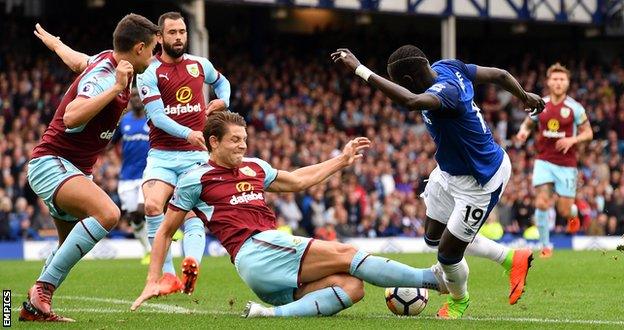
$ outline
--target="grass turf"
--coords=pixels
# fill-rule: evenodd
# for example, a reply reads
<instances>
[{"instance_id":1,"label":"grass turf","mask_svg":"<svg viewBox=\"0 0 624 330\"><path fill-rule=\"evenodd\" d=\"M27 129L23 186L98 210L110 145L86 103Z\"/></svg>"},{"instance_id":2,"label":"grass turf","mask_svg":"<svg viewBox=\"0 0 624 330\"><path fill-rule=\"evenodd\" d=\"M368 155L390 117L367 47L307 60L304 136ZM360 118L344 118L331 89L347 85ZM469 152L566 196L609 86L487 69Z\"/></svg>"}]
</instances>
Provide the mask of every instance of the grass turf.
<instances>
[{"instance_id":1,"label":"grass turf","mask_svg":"<svg viewBox=\"0 0 624 330\"><path fill-rule=\"evenodd\" d=\"M365 298L361 302L333 317L276 319L244 319L239 316L247 300L258 300L239 278L227 257L204 259L196 290L192 297L180 294L156 299L137 312L129 312L129 306L142 290L147 267L140 265L138 260L110 260L82 261L73 270L63 285L55 294L53 306L59 314L77 319L75 324L46 324L47 327L106 329L117 328L138 328L151 329L174 328L287 328L386 329L423 327L428 328L524 328L549 329L624 328L624 316L622 311L624 274L624 254L616 251L605 252L595 251L576 252L570 251L555 251L554 257L546 260L536 258L529 274L527 290L523 298L514 306L507 305L508 279L500 266L488 260L469 258L470 271L469 288L472 301L463 320L451 321L435 320L434 315L445 299L431 290L429 304L420 316L410 318L393 316L385 306L383 289L367 285ZM18 322L17 315L28 288L38 276L43 262L0 261L0 288L12 290L13 328L41 328L43 324ZM418 267L427 267L435 261L433 254L392 254L387 257Z\"/></svg>"}]
</instances>

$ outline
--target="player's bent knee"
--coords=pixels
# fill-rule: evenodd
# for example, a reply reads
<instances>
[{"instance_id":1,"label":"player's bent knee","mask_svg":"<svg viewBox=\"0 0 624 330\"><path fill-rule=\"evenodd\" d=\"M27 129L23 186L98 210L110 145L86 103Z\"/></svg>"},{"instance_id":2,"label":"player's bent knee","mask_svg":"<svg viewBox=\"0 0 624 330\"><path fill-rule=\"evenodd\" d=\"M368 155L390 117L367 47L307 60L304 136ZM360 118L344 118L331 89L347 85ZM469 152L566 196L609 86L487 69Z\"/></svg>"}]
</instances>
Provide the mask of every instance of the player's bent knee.
<instances>
[{"instance_id":1,"label":"player's bent knee","mask_svg":"<svg viewBox=\"0 0 624 330\"><path fill-rule=\"evenodd\" d=\"M101 208L94 216L100 223L105 229L110 230L116 226L121 216L121 212L118 207L113 204L106 207Z\"/></svg>"},{"instance_id":2,"label":"player's bent knee","mask_svg":"<svg viewBox=\"0 0 624 330\"><path fill-rule=\"evenodd\" d=\"M145 212L145 215L150 216L155 216L163 213L164 208L162 204L154 199L149 198L145 200L144 208Z\"/></svg>"},{"instance_id":3,"label":"player's bent knee","mask_svg":"<svg viewBox=\"0 0 624 330\"><path fill-rule=\"evenodd\" d=\"M341 286L344 291L348 294L351 299L353 303L357 303L359 301L363 298L365 294L364 287L364 282L361 280L352 276L345 276L344 282Z\"/></svg>"}]
</instances>

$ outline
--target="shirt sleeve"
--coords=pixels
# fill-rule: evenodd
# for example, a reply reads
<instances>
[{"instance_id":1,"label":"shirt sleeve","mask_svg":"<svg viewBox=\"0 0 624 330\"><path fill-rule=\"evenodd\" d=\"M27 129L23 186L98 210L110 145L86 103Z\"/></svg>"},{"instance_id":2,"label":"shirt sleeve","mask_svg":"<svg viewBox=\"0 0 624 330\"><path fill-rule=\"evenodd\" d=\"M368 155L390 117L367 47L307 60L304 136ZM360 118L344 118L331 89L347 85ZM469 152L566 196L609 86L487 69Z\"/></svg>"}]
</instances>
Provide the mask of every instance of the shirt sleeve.
<instances>
[{"instance_id":1,"label":"shirt sleeve","mask_svg":"<svg viewBox=\"0 0 624 330\"><path fill-rule=\"evenodd\" d=\"M441 103L443 109L456 110L459 100L459 91L457 87L446 82L442 83L437 83L435 84L425 91L425 93L430 94L438 98Z\"/></svg>"},{"instance_id":2,"label":"shirt sleeve","mask_svg":"<svg viewBox=\"0 0 624 330\"><path fill-rule=\"evenodd\" d=\"M475 81L476 79L477 69L477 65L473 64L465 64L466 70L466 75L471 81Z\"/></svg>"},{"instance_id":3,"label":"shirt sleeve","mask_svg":"<svg viewBox=\"0 0 624 330\"><path fill-rule=\"evenodd\" d=\"M265 174L265 176L263 184L265 191L271 185L276 178L279 171L274 168L267 162L263 160L256 158L253 160L261 167Z\"/></svg>"},{"instance_id":4,"label":"shirt sleeve","mask_svg":"<svg viewBox=\"0 0 624 330\"><path fill-rule=\"evenodd\" d=\"M226 77L222 75L215 69L213 65L208 59L199 56L198 60L203 69L205 77L205 83L213 85L215 93L219 99L223 100L228 108L231 94L231 87L229 82Z\"/></svg>"},{"instance_id":5,"label":"shirt sleeve","mask_svg":"<svg viewBox=\"0 0 624 330\"><path fill-rule=\"evenodd\" d=\"M582 105L578 104L573 108L574 116L574 121L576 126L579 126L589 119L587 117L585 108Z\"/></svg>"},{"instance_id":6,"label":"shirt sleeve","mask_svg":"<svg viewBox=\"0 0 624 330\"><path fill-rule=\"evenodd\" d=\"M201 181L194 172L190 172L181 177L174 191L169 203L174 207L184 211L190 211L198 204L202 188Z\"/></svg>"},{"instance_id":7,"label":"shirt sleeve","mask_svg":"<svg viewBox=\"0 0 624 330\"><path fill-rule=\"evenodd\" d=\"M155 71L149 68L142 74L137 75L137 88L139 92L139 95L144 105L156 100L162 101L160 92L158 88L156 75Z\"/></svg>"},{"instance_id":8,"label":"shirt sleeve","mask_svg":"<svg viewBox=\"0 0 624 330\"><path fill-rule=\"evenodd\" d=\"M78 90L77 96L80 96L90 98L98 95L105 91L113 86L116 80L114 71L106 67L102 66L103 67L97 67L90 71L85 74L80 80L78 84Z\"/></svg>"}]
</instances>

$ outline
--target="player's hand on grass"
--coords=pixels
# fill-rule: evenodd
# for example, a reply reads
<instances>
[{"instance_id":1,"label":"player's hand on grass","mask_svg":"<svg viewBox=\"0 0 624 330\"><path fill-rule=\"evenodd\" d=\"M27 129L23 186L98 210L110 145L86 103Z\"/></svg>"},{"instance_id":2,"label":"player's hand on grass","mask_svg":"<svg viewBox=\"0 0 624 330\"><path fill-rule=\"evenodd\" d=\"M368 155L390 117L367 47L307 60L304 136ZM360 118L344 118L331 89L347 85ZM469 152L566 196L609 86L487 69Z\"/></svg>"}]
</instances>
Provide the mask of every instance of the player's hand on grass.
<instances>
[{"instance_id":1,"label":"player's hand on grass","mask_svg":"<svg viewBox=\"0 0 624 330\"><path fill-rule=\"evenodd\" d=\"M202 132L198 131L191 131L187 137L187 140L191 145L200 147L204 150L208 150L206 146L204 137Z\"/></svg>"},{"instance_id":2,"label":"player's hand on grass","mask_svg":"<svg viewBox=\"0 0 624 330\"><path fill-rule=\"evenodd\" d=\"M116 83L117 88L121 91L125 89L128 85L128 84L134 73L132 64L125 60L121 60L116 68Z\"/></svg>"},{"instance_id":3,"label":"player's hand on grass","mask_svg":"<svg viewBox=\"0 0 624 330\"><path fill-rule=\"evenodd\" d=\"M342 156L345 160L347 165L351 165L357 160L362 158L363 156L361 153L363 150L368 148L371 146L371 142L368 138L364 137L358 137L348 142L343 149Z\"/></svg>"},{"instance_id":4,"label":"player's hand on grass","mask_svg":"<svg viewBox=\"0 0 624 330\"><path fill-rule=\"evenodd\" d=\"M529 115L534 116L539 114L544 110L545 104L544 100L538 95L533 93L527 93L527 98L524 103L526 107L525 111L529 113Z\"/></svg>"},{"instance_id":5,"label":"player's hand on grass","mask_svg":"<svg viewBox=\"0 0 624 330\"><path fill-rule=\"evenodd\" d=\"M575 137L568 137L566 138L562 138L557 141L555 146L557 150L563 153L564 154L566 154L571 147L577 143L575 142L577 142Z\"/></svg>"},{"instance_id":6,"label":"player's hand on grass","mask_svg":"<svg viewBox=\"0 0 624 330\"><path fill-rule=\"evenodd\" d=\"M130 309L133 311L137 310L144 302L154 297L158 297L159 295L159 286L157 282L148 282L140 296L138 297L132 305Z\"/></svg>"},{"instance_id":7,"label":"player's hand on grass","mask_svg":"<svg viewBox=\"0 0 624 330\"><path fill-rule=\"evenodd\" d=\"M213 112L219 111L223 111L227 110L227 108L225 103L226 102L221 99L215 99L211 101L208 104L206 111L206 116L208 116Z\"/></svg>"},{"instance_id":8,"label":"player's hand on grass","mask_svg":"<svg viewBox=\"0 0 624 330\"><path fill-rule=\"evenodd\" d=\"M41 26L38 22L35 26L34 34L47 46L50 50L55 51L58 46L62 45L62 42L60 41L60 37L54 36L41 27Z\"/></svg>"},{"instance_id":9,"label":"player's hand on grass","mask_svg":"<svg viewBox=\"0 0 624 330\"><path fill-rule=\"evenodd\" d=\"M337 51L331 54L331 59L336 63L341 63L345 65L348 69L354 72L357 67L361 64L359 60L351 53L351 51L345 48L338 48Z\"/></svg>"}]
</instances>

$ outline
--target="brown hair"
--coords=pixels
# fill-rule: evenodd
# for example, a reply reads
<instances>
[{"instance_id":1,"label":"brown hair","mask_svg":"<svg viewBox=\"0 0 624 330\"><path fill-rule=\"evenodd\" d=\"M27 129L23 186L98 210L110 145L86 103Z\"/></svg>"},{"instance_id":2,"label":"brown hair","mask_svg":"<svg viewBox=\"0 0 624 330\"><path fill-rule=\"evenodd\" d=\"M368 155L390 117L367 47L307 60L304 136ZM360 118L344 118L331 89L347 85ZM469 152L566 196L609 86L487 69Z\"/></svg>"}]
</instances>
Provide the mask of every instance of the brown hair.
<instances>
[{"instance_id":1,"label":"brown hair","mask_svg":"<svg viewBox=\"0 0 624 330\"><path fill-rule=\"evenodd\" d=\"M569 70L558 62L549 67L547 71L547 78L549 78L552 73L557 72L561 72L566 74L569 80L571 75L571 74Z\"/></svg>"},{"instance_id":2,"label":"brown hair","mask_svg":"<svg viewBox=\"0 0 624 330\"><path fill-rule=\"evenodd\" d=\"M246 127L246 123L244 118L240 114L228 111L218 111L210 114L207 118L203 133L208 151L212 151L209 141L210 136L215 136L219 142L227 132L229 125L236 125Z\"/></svg>"},{"instance_id":3,"label":"brown hair","mask_svg":"<svg viewBox=\"0 0 624 330\"><path fill-rule=\"evenodd\" d=\"M151 43L153 37L159 33L159 28L149 20L143 16L131 13L122 18L117 25L113 33L113 45L115 50L121 52L128 52L138 43L143 42L147 44Z\"/></svg>"},{"instance_id":4,"label":"brown hair","mask_svg":"<svg viewBox=\"0 0 624 330\"><path fill-rule=\"evenodd\" d=\"M164 27L164 23L166 19L168 19L175 20L180 19L184 20L183 16L178 12L171 11L173 12L167 12L161 15L158 20L158 25L161 31L163 31Z\"/></svg>"}]
</instances>

